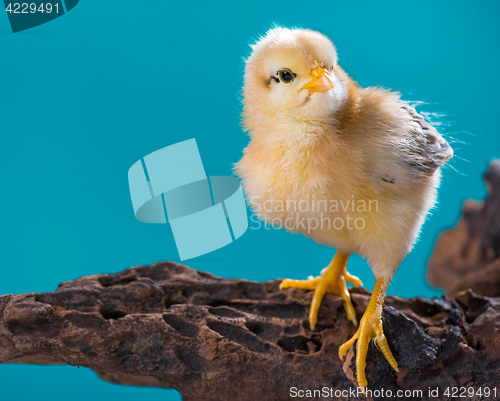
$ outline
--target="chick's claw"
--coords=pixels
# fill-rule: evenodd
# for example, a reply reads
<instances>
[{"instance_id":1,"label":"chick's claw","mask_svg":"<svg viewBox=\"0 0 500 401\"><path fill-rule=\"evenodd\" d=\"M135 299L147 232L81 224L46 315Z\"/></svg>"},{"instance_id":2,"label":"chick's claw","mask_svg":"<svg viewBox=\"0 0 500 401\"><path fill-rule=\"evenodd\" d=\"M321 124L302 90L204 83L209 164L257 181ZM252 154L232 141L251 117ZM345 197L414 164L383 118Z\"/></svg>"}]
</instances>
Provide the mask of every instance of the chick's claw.
<instances>
[{"instance_id":1,"label":"chick's claw","mask_svg":"<svg viewBox=\"0 0 500 401\"><path fill-rule=\"evenodd\" d=\"M352 275L345 270L344 273L345 280L350 283L356 286L362 286L363 284L361 280L356 276Z\"/></svg>"},{"instance_id":2,"label":"chick's claw","mask_svg":"<svg viewBox=\"0 0 500 401\"><path fill-rule=\"evenodd\" d=\"M321 277L317 277L317 278L305 280L300 280L284 279L281 283L279 287L280 290L288 288L294 288L308 290L314 290L321 279Z\"/></svg>"},{"instance_id":3,"label":"chick's claw","mask_svg":"<svg viewBox=\"0 0 500 401\"><path fill-rule=\"evenodd\" d=\"M323 271L321 276L307 280L296 280L286 279L281 282L280 289L291 288L295 288L315 291L313 297L310 308L309 319L311 330L314 330L317 322L317 317L320 305L323 297L326 292L331 292L341 297L344 301L344 308L347 314L348 319L357 325L357 321L355 311L352 303L351 298L346 286L346 281L356 285L363 285L360 279L347 273L346 266L349 255L338 251L329 266Z\"/></svg>"},{"instance_id":4,"label":"chick's claw","mask_svg":"<svg viewBox=\"0 0 500 401\"><path fill-rule=\"evenodd\" d=\"M339 357L343 361L352 345L357 339L356 354L356 369L358 386L365 388L367 386L367 382L365 370L366 366L366 358L369 344L372 339L374 339L378 347L392 368L399 372L398 365L390 349L383 331L381 318L383 301L384 294L382 289L384 285L383 281L377 280L373 293L366 311L361 320L359 328L352 338L340 346L339 351Z\"/></svg>"}]
</instances>

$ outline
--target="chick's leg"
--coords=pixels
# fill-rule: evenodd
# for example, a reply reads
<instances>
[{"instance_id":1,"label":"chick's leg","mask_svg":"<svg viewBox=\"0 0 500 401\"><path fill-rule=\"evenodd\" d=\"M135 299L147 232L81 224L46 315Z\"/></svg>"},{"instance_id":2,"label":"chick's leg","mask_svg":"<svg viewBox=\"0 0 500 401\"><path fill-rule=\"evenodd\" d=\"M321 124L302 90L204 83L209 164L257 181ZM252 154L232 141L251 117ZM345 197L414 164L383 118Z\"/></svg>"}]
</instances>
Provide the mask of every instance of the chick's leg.
<instances>
[{"instance_id":1,"label":"chick's leg","mask_svg":"<svg viewBox=\"0 0 500 401\"><path fill-rule=\"evenodd\" d=\"M344 299L344 305L348 318L357 326L356 315L351 300L351 298L346 286L346 281L356 285L363 285L360 279L347 273L346 266L349 254L341 252L337 252L328 267L322 272L321 276L313 279L305 280L294 280L286 279L281 282L280 289L290 288L294 288L310 290L315 290L310 308L309 319L311 330L314 330L317 320L318 311L324 294L328 291L340 296Z\"/></svg>"},{"instance_id":2,"label":"chick's leg","mask_svg":"<svg viewBox=\"0 0 500 401\"><path fill-rule=\"evenodd\" d=\"M383 330L381 318L386 289L387 288L383 280L377 279L376 283L367 308L360 322L359 328L352 338L339 348L339 356L343 360L356 339L357 340L356 351L356 360L357 382L360 387L366 387L367 383L365 371L366 365L366 357L370 341L374 339L380 350L392 368L399 372L397 363L389 347L385 336Z\"/></svg>"}]
</instances>

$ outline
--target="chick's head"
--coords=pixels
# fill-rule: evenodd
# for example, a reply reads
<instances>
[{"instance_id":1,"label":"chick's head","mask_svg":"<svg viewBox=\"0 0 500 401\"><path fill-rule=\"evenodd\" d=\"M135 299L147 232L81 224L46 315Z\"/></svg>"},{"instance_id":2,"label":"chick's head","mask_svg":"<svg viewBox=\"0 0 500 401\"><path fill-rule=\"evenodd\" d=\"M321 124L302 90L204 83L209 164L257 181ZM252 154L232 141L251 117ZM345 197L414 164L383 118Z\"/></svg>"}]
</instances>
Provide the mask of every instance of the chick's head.
<instances>
[{"instance_id":1,"label":"chick's head","mask_svg":"<svg viewBox=\"0 0 500 401\"><path fill-rule=\"evenodd\" d=\"M265 117L288 117L309 120L320 120L331 118L346 96L346 90L343 83L334 72L337 66L337 55L335 47L327 37L318 32L302 29L289 29L278 27L268 31L266 35L252 46L252 53L246 61L244 84L243 88L244 122L248 129L252 129L253 120Z\"/></svg>"}]
</instances>

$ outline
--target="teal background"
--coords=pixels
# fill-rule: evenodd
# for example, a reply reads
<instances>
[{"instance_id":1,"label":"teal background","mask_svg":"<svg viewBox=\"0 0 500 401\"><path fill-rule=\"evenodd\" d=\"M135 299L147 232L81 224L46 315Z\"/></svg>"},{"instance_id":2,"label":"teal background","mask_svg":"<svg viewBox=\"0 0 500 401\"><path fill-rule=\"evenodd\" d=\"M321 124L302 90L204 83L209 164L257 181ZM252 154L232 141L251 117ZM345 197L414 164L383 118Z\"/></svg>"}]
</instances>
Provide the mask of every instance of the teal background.
<instances>
[{"instance_id":1,"label":"teal background","mask_svg":"<svg viewBox=\"0 0 500 401\"><path fill-rule=\"evenodd\" d=\"M498 154L500 141L496 125L499 84L499 1L425 1L237 2L182 2L161 1L137 2L82 0L71 12L47 24L12 35L6 14L0 11L0 174L1 190L0 263L2 271L0 294L53 291L60 282L91 274L117 272L134 265L149 264L162 260L179 260L169 226L139 223L134 217L127 184L127 169L139 158L165 146L195 137L208 175L231 175L233 163L239 160L248 139L239 126L239 93L242 82L243 58L249 52L248 44L275 23L317 29L329 35L337 46L342 67L363 86L381 85L401 91L404 99L428 102L420 110L445 114L443 132L468 144L455 144L456 156L444 173L439 205L424 227L420 241L395 276L388 293L404 297L441 295L425 283L425 266L439 231L454 226L466 198L483 199L487 193L481 178L491 157ZM330 261L334 251L303 237L265 228L250 230L232 245L187 262L191 267L222 276L262 280L285 277L302 278L318 273ZM0 392L3 400L71 400L145 399L180 400L175 390L147 389L105 383L87 368L25 366L0 364ZM352 257L348 267L371 289L375 283L370 270L360 258Z\"/></svg>"}]
</instances>

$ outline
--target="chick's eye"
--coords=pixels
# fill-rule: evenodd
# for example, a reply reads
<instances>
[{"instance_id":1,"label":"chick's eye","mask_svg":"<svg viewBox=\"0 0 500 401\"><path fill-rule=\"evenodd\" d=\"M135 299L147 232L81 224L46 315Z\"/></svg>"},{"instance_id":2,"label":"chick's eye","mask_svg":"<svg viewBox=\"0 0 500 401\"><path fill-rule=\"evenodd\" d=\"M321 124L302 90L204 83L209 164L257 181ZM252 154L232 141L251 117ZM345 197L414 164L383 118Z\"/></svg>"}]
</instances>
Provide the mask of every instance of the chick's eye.
<instances>
[{"instance_id":1,"label":"chick's eye","mask_svg":"<svg viewBox=\"0 0 500 401\"><path fill-rule=\"evenodd\" d=\"M291 70L287 69L282 69L278 71L278 75L280 82L286 85L288 85L292 83L295 77L295 75Z\"/></svg>"}]
</instances>

